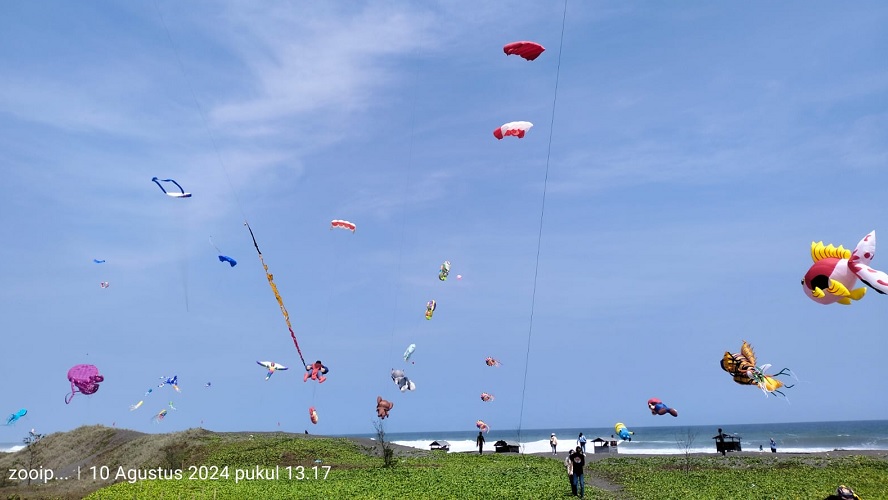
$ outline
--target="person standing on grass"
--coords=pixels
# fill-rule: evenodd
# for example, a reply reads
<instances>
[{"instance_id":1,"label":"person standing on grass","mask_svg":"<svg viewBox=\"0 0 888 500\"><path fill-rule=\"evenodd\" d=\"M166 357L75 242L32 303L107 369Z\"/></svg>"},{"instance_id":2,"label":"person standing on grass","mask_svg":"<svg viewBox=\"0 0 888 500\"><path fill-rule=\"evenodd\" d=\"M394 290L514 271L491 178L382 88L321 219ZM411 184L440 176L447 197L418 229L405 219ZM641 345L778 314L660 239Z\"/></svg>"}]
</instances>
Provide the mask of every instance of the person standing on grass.
<instances>
[{"instance_id":1,"label":"person standing on grass","mask_svg":"<svg viewBox=\"0 0 888 500\"><path fill-rule=\"evenodd\" d=\"M770 438L770 448L772 453L776 453L777 451L777 445L774 439L772 438Z\"/></svg>"},{"instance_id":2,"label":"person standing on grass","mask_svg":"<svg viewBox=\"0 0 888 500\"><path fill-rule=\"evenodd\" d=\"M577 493L577 488L575 480L574 482L573 469L573 452L570 452L565 459L564 463L567 470L569 482L570 482L572 493L575 496Z\"/></svg>"},{"instance_id":3,"label":"person standing on grass","mask_svg":"<svg viewBox=\"0 0 888 500\"><path fill-rule=\"evenodd\" d=\"M484 442L485 444L485 439L482 432L480 430L478 436L476 439L476 443L478 447L479 451L479 454L482 454L483 448Z\"/></svg>"},{"instance_id":4,"label":"person standing on grass","mask_svg":"<svg viewBox=\"0 0 888 500\"><path fill-rule=\"evenodd\" d=\"M552 455L556 455L557 451L557 447L558 441L556 436L553 432L550 437L550 444L552 451Z\"/></svg>"},{"instance_id":5,"label":"person standing on grass","mask_svg":"<svg viewBox=\"0 0 888 500\"><path fill-rule=\"evenodd\" d=\"M573 478L576 489L576 493L580 498L584 498L584 481L583 470L585 462L585 455L578 445L575 452L571 454L573 466Z\"/></svg>"}]
</instances>

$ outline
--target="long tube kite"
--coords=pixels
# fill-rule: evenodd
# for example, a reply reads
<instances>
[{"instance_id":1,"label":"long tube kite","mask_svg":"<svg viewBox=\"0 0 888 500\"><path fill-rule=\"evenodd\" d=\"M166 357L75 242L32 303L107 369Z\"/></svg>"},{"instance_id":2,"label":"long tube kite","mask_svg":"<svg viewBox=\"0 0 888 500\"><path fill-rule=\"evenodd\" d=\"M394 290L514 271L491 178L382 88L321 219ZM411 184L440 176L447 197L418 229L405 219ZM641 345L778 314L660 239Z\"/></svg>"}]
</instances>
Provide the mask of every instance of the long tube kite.
<instances>
[{"instance_id":1,"label":"long tube kite","mask_svg":"<svg viewBox=\"0 0 888 500\"><path fill-rule=\"evenodd\" d=\"M244 224L248 229L267 278L268 282L279 305L289 331L292 340L297 351L303 366L307 366L291 324L288 312L279 293L275 283L273 281L273 275L269 272L268 267L265 263L254 234L249 224L245 221Z\"/></svg>"},{"instance_id":2,"label":"long tube kite","mask_svg":"<svg viewBox=\"0 0 888 500\"><path fill-rule=\"evenodd\" d=\"M156 183L163 193L170 197L179 198L189 198L193 194L185 192L183 188L173 179L160 179L157 177L153 177L152 182ZM159 181L164 182L170 182L176 186L179 189L180 193L173 192L169 192L161 185Z\"/></svg>"}]
</instances>

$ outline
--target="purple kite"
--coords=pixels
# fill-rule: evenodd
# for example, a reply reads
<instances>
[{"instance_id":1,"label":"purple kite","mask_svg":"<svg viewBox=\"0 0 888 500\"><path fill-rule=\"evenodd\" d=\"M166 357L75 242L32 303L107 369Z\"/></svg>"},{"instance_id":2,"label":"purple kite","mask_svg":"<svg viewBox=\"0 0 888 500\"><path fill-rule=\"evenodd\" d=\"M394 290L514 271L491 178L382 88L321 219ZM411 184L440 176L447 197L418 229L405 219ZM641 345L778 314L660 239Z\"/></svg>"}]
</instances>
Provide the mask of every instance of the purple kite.
<instances>
[{"instance_id":1,"label":"purple kite","mask_svg":"<svg viewBox=\"0 0 888 500\"><path fill-rule=\"evenodd\" d=\"M104 382L104 377L100 375L96 366L85 364L81 364L73 367L68 371L67 377L71 384L71 393L64 398L67 405L72 399L77 392L87 395L95 393L99 388L99 383Z\"/></svg>"}]
</instances>

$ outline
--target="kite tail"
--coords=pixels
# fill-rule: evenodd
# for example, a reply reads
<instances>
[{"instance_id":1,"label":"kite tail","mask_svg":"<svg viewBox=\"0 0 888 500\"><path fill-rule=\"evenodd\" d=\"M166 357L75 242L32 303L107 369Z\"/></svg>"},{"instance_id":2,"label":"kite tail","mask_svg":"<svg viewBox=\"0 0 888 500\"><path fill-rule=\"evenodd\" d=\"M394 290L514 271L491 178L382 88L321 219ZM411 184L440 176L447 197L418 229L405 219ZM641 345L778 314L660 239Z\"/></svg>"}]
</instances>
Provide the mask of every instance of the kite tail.
<instances>
[{"instance_id":1,"label":"kite tail","mask_svg":"<svg viewBox=\"0 0 888 500\"><path fill-rule=\"evenodd\" d=\"M65 396L65 404L69 404L72 399L77 391L72 381L71 386L71 393Z\"/></svg>"},{"instance_id":2,"label":"kite tail","mask_svg":"<svg viewBox=\"0 0 888 500\"><path fill-rule=\"evenodd\" d=\"M799 380L798 379L794 373L788 368L784 368L779 371L779 372L772 376L775 377L781 375L788 374L797 380ZM786 386L789 387L793 387L791 386Z\"/></svg>"},{"instance_id":3,"label":"kite tail","mask_svg":"<svg viewBox=\"0 0 888 500\"><path fill-rule=\"evenodd\" d=\"M163 186L158 182L158 178L153 176L152 181L158 185L164 194L168 194L167 193Z\"/></svg>"},{"instance_id":4,"label":"kite tail","mask_svg":"<svg viewBox=\"0 0 888 500\"><path fill-rule=\"evenodd\" d=\"M294 333L291 327L288 326L289 331L295 347L296 348L300 358L303 366L308 366L304 358Z\"/></svg>"},{"instance_id":5,"label":"kite tail","mask_svg":"<svg viewBox=\"0 0 888 500\"><path fill-rule=\"evenodd\" d=\"M171 182L179 188L180 192L184 195L185 193L184 189L174 180L172 179L166 179L163 181L167 181Z\"/></svg>"},{"instance_id":6,"label":"kite tail","mask_svg":"<svg viewBox=\"0 0 888 500\"><path fill-rule=\"evenodd\" d=\"M291 325L288 312L283 302L275 283L273 281L273 275L268 271L268 267L265 263L254 234L247 221L243 223L248 229L266 275L267 279L281 310L288 328L290 335L302 363L303 367L307 366L296 337Z\"/></svg>"}]
</instances>

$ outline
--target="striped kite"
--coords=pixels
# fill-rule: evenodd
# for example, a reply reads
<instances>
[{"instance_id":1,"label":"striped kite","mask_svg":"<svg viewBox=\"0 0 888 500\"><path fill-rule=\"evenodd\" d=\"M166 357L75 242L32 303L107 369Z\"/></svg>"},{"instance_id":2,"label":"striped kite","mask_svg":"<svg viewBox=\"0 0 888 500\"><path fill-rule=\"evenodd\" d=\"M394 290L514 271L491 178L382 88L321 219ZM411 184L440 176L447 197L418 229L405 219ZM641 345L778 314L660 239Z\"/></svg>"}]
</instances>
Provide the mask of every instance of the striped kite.
<instances>
[{"instance_id":1,"label":"striped kite","mask_svg":"<svg viewBox=\"0 0 888 500\"><path fill-rule=\"evenodd\" d=\"M245 221L244 224L249 230L254 246L256 249L267 279L269 284L278 303L286 323L292 340L297 351L303 366L307 366L291 324L289 315L278 290L276 285L273 280L273 275L269 272L268 267L265 263L254 234L249 224Z\"/></svg>"},{"instance_id":2,"label":"striped kite","mask_svg":"<svg viewBox=\"0 0 888 500\"><path fill-rule=\"evenodd\" d=\"M330 229L337 228L341 228L349 230L354 233L356 229L356 225L350 221L342 220L332 220Z\"/></svg>"}]
</instances>

